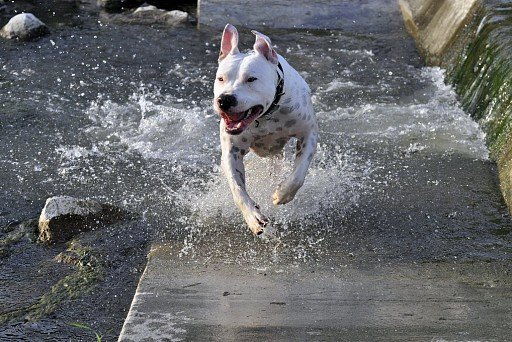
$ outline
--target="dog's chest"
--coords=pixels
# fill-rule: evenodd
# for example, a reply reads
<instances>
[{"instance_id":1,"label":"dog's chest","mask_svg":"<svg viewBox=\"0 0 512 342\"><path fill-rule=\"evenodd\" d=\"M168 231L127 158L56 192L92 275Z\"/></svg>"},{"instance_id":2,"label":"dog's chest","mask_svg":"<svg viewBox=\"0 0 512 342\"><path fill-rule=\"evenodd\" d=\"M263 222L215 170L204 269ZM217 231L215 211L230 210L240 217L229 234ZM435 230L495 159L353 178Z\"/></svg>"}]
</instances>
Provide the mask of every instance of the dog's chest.
<instances>
[{"instance_id":1,"label":"dog's chest","mask_svg":"<svg viewBox=\"0 0 512 342\"><path fill-rule=\"evenodd\" d=\"M251 142L250 147L256 154L263 157L279 154L288 141L288 140L297 136L298 129L300 125L299 119L293 115L280 115L277 113L268 118L262 118L257 121L248 133L250 133L249 141Z\"/></svg>"}]
</instances>

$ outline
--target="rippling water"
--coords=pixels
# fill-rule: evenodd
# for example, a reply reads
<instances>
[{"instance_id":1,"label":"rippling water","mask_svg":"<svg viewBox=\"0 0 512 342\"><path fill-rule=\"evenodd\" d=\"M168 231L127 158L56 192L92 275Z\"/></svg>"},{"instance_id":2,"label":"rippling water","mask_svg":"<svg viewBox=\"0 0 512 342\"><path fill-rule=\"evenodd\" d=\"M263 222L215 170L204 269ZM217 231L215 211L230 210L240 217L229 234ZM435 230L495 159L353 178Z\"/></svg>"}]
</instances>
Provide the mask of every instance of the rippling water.
<instances>
[{"instance_id":1,"label":"rippling water","mask_svg":"<svg viewBox=\"0 0 512 342\"><path fill-rule=\"evenodd\" d=\"M3 140L2 167L14 182L6 200L9 208L28 196L36 207L46 195L64 193L110 200L142 214L154 228L157 239L172 239L183 243L183 254L192 254L196 243L209 241L209 252L216 253L223 243L212 237L221 236L233 239L232 257L236 259L246 253L246 247L255 243L233 203L225 181L219 170L218 118L211 109L212 76L215 72L219 35L191 29L168 30L144 28L144 35L138 27L100 25L84 31L62 33L29 45L8 45L2 69L3 107L7 113L4 127L11 138ZM483 132L460 108L452 89L443 83L443 70L420 66L401 32L397 33L398 43L391 37L352 36L342 32L318 32L275 30L269 32L280 52L299 70L312 87L321 135L319 150L304 186L293 203L280 207L271 206L270 196L273 189L290 169L292 151L289 145L284 160L266 160L250 154L247 158L248 189L272 220L284 254L303 255L305 249L315 254L326 237L343 235L344 228L337 225L355 207L367 205L367 198L383 192L392 185L407 193L399 174L406 167L418 167L422 158L462 158L488 165ZM460 171L444 164L443 175L456 177ZM252 37L242 29L244 46L251 47ZM419 193L415 201L425 201Z\"/></svg>"}]
</instances>

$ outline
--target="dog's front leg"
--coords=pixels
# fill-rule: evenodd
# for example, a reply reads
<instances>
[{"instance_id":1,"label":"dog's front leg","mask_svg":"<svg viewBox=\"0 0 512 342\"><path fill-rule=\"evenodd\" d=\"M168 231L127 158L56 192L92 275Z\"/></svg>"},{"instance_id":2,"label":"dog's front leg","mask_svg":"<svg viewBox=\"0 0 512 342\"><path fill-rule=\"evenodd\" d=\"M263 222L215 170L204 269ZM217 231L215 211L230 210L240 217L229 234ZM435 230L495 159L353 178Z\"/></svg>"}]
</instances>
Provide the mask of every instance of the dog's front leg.
<instances>
[{"instance_id":1,"label":"dog's front leg","mask_svg":"<svg viewBox=\"0 0 512 342\"><path fill-rule=\"evenodd\" d=\"M247 224L255 235L259 235L263 233L263 229L269 222L267 218L261 214L259 206L251 199L246 190L245 181L245 171L243 162L244 152L239 148L228 143L222 142L222 154L221 165L230 187L233 198L238 207L241 211Z\"/></svg>"},{"instance_id":2,"label":"dog's front leg","mask_svg":"<svg viewBox=\"0 0 512 342\"><path fill-rule=\"evenodd\" d=\"M295 196L297 192L303 184L311 161L316 150L318 133L312 130L300 137L298 137L293 171L289 177L279 185L273 195L273 203L277 205L280 204L285 204L291 201Z\"/></svg>"}]
</instances>

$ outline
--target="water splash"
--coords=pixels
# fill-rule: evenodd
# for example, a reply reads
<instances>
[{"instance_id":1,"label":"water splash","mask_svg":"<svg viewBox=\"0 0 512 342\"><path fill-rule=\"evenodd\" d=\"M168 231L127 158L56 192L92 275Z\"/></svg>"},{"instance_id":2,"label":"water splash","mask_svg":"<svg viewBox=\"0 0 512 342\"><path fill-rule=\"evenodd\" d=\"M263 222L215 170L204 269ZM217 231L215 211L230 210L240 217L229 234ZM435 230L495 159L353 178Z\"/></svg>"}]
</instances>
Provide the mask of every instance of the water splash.
<instances>
[{"instance_id":1,"label":"water splash","mask_svg":"<svg viewBox=\"0 0 512 342\"><path fill-rule=\"evenodd\" d=\"M436 68L407 69L407 71L425 85L421 88L428 96L418 96L405 103L381 102L393 88L406 77L395 71L384 73L377 86L363 82L354 83L352 74L342 74L342 78L333 78L326 86L312 84L317 91L314 97L320 124L321 143L304 185L292 202L283 206L272 206L271 196L276 187L292 171L293 143L288 143L283 159L263 159L251 154L246 157L246 174L248 192L271 220L273 237L268 244L256 244L233 201L226 181L219 167L218 117L211 112L209 100L198 103L186 103L183 98L162 94L158 89L143 85L124 102L118 102L99 96L84 113L91 122L85 132L97 143L87 149L76 146L60 147L57 152L77 171L77 159L102 157L122 159L129 155L139 156L151 166L151 172L145 171L144 179L154 189L145 194L126 194L133 197L130 203L149 220L157 218L161 224L160 232L162 240L174 240L180 244L180 256L190 258L201 256L207 260L219 258L231 262L253 262L262 263L290 258L300 261L316 259L324 254L329 240L345 232L338 223L378 187L398 181L389 159L423 153L461 153L476 159L488 159L482 131L459 107L453 90L443 82L443 70ZM335 101L347 91L375 92L383 94L360 105L341 106ZM374 54L346 52L347 56L373 63ZM185 77L183 67L178 66L168 72L177 77ZM204 70L192 75L198 83L204 82ZM387 153L376 153L375 146L382 146ZM316 63L336 63L332 58ZM160 164L165 168L165 172L157 170ZM298 54L308 58L301 49ZM375 175L384 172L384 178Z\"/></svg>"}]
</instances>

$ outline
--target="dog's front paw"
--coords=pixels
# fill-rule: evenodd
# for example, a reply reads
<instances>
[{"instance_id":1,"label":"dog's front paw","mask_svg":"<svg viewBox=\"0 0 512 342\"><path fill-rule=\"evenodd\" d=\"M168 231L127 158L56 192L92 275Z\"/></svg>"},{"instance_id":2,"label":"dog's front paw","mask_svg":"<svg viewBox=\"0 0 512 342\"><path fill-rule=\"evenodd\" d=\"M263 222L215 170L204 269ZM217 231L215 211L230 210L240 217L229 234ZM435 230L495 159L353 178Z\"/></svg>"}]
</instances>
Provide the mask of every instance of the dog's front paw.
<instances>
[{"instance_id":1,"label":"dog's front paw","mask_svg":"<svg viewBox=\"0 0 512 342\"><path fill-rule=\"evenodd\" d=\"M251 230L255 235L260 235L263 233L263 229L268 225L269 219L260 213L259 207L256 206L244 212L244 218L246 222Z\"/></svg>"},{"instance_id":2,"label":"dog's front paw","mask_svg":"<svg viewBox=\"0 0 512 342\"><path fill-rule=\"evenodd\" d=\"M272 198L275 205L285 204L293 200L297 192L300 187L294 184L281 183L277 189L275 191Z\"/></svg>"}]
</instances>

